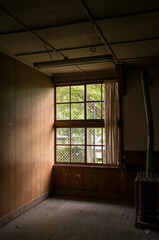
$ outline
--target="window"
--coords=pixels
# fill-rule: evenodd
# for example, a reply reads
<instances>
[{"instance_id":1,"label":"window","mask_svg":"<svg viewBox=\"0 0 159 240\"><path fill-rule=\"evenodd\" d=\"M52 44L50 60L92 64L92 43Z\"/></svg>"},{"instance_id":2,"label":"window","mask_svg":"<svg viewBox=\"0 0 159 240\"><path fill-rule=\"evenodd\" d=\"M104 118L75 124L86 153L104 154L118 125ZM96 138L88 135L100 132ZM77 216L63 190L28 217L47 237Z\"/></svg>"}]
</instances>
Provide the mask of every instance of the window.
<instances>
[{"instance_id":1,"label":"window","mask_svg":"<svg viewBox=\"0 0 159 240\"><path fill-rule=\"evenodd\" d=\"M56 135L56 163L97 164L103 165L106 164L106 148L104 120L105 114L105 83L99 83L97 84L86 84L67 86L56 86L56 117L55 121Z\"/></svg>"},{"instance_id":2,"label":"window","mask_svg":"<svg viewBox=\"0 0 159 240\"><path fill-rule=\"evenodd\" d=\"M104 159L105 151L104 139L105 137L103 128L57 128L56 131L56 162L75 163L87 163L102 164Z\"/></svg>"},{"instance_id":3,"label":"window","mask_svg":"<svg viewBox=\"0 0 159 240\"><path fill-rule=\"evenodd\" d=\"M77 120L96 119L102 119L104 116L104 93L103 95L104 88L104 84L91 84L89 85L65 86L66 87L56 87L56 120Z\"/></svg>"}]
</instances>

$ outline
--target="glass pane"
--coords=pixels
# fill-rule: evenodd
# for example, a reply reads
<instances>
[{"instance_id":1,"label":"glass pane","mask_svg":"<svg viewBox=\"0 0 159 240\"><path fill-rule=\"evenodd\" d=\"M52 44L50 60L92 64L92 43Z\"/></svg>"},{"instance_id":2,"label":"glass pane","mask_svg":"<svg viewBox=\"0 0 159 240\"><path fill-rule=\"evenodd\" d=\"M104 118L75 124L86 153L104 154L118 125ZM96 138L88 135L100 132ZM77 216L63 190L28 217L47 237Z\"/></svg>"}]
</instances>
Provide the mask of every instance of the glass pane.
<instances>
[{"instance_id":1,"label":"glass pane","mask_svg":"<svg viewBox=\"0 0 159 240\"><path fill-rule=\"evenodd\" d=\"M87 103L87 119L101 119L101 103L99 102L89 102L91 103Z\"/></svg>"},{"instance_id":2,"label":"glass pane","mask_svg":"<svg viewBox=\"0 0 159 240\"><path fill-rule=\"evenodd\" d=\"M105 104L106 103L102 102L102 119L105 119Z\"/></svg>"},{"instance_id":3,"label":"glass pane","mask_svg":"<svg viewBox=\"0 0 159 240\"><path fill-rule=\"evenodd\" d=\"M57 120L69 120L70 118L70 104L57 104L56 107L57 114L56 117L57 115Z\"/></svg>"},{"instance_id":4,"label":"glass pane","mask_svg":"<svg viewBox=\"0 0 159 240\"><path fill-rule=\"evenodd\" d=\"M102 145L102 128L87 128L87 145Z\"/></svg>"},{"instance_id":5,"label":"glass pane","mask_svg":"<svg viewBox=\"0 0 159 240\"><path fill-rule=\"evenodd\" d=\"M102 147L98 146L87 146L87 163L102 163Z\"/></svg>"},{"instance_id":6,"label":"glass pane","mask_svg":"<svg viewBox=\"0 0 159 240\"><path fill-rule=\"evenodd\" d=\"M103 147L103 163L106 164L106 156L105 147Z\"/></svg>"},{"instance_id":7,"label":"glass pane","mask_svg":"<svg viewBox=\"0 0 159 240\"><path fill-rule=\"evenodd\" d=\"M105 128L103 128L103 145L105 145Z\"/></svg>"},{"instance_id":8,"label":"glass pane","mask_svg":"<svg viewBox=\"0 0 159 240\"><path fill-rule=\"evenodd\" d=\"M72 146L71 149L71 162L82 163L86 162L85 161L85 147L83 146Z\"/></svg>"},{"instance_id":9,"label":"glass pane","mask_svg":"<svg viewBox=\"0 0 159 240\"><path fill-rule=\"evenodd\" d=\"M68 146L57 146L56 161L57 162L70 162L70 147Z\"/></svg>"},{"instance_id":10,"label":"glass pane","mask_svg":"<svg viewBox=\"0 0 159 240\"><path fill-rule=\"evenodd\" d=\"M84 144L85 142L85 129L83 128L72 128L71 131L71 144Z\"/></svg>"},{"instance_id":11,"label":"glass pane","mask_svg":"<svg viewBox=\"0 0 159 240\"><path fill-rule=\"evenodd\" d=\"M102 84L102 101L106 100L105 99L105 84Z\"/></svg>"},{"instance_id":12,"label":"glass pane","mask_svg":"<svg viewBox=\"0 0 159 240\"><path fill-rule=\"evenodd\" d=\"M101 101L101 84L90 84L92 85L87 85L87 101Z\"/></svg>"},{"instance_id":13,"label":"glass pane","mask_svg":"<svg viewBox=\"0 0 159 240\"><path fill-rule=\"evenodd\" d=\"M69 144L70 142L70 129L68 128L57 128L56 132L57 134L57 139L56 137L57 141L57 144Z\"/></svg>"},{"instance_id":14,"label":"glass pane","mask_svg":"<svg viewBox=\"0 0 159 240\"><path fill-rule=\"evenodd\" d=\"M74 120L79 120L80 118L80 120L84 119L84 103L73 103L75 104L71 104L71 119Z\"/></svg>"},{"instance_id":15,"label":"glass pane","mask_svg":"<svg viewBox=\"0 0 159 240\"><path fill-rule=\"evenodd\" d=\"M56 101L57 103L66 102L70 102L70 87L68 86L66 87L57 87L56 90Z\"/></svg>"},{"instance_id":16,"label":"glass pane","mask_svg":"<svg viewBox=\"0 0 159 240\"><path fill-rule=\"evenodd\" d=\"M80 86L71 86L71 102L79 102L84 101L84 86L82 85Z\"/></svg>"}]
</instances>

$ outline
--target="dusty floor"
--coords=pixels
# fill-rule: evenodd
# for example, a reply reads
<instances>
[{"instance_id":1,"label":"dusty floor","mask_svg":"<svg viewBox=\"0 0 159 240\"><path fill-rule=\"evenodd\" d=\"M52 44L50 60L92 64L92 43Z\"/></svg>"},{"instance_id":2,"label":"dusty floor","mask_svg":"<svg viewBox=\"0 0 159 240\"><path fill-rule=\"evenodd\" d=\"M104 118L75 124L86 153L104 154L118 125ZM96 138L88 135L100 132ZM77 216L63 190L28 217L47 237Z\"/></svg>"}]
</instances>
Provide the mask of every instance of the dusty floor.
<instances>
[{"instance_id":1,"label":"dusty floor","mask_svg":"<svg viewBox=\"0 0 159 240\"><path fill-rule=\"evenodd\" d=\"M134 228L135 210L131 204L119 203L115 203L111 202L107 203L88 201L81 201L65 199L61 199L56 197L57 198L50 198L33 208L11 222L1 228L0 229L0 240L141 240L145 239L154 240L159 240L159 232L139 229Z\"/></svg>"}]
</instances>

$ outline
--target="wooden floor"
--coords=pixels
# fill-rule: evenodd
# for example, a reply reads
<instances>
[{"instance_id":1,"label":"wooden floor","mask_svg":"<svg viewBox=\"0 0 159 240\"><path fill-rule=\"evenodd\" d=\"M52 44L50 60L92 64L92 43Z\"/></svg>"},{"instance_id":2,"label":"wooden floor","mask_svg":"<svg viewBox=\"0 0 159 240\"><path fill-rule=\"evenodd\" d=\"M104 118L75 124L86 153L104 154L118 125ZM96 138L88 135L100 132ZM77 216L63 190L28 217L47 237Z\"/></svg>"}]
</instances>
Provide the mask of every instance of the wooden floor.
<instances>
[{"instance_id":1,"label":"wooden floor","mask_svg":"<svg viewBox=\"0 0 159 240\"><path fill-rule=\"evenodd\" d=\"M145 239L154 240L159 240L159 233L154 231L150 231L134 228L135 211L133 206L131 204L115 203L111 202L108 203L78 200L61 199L56 197L57 198L50 198L33 208L11 222L1 228L0 229L0 240L141 240Z\"/></svg>"}]
</instances>

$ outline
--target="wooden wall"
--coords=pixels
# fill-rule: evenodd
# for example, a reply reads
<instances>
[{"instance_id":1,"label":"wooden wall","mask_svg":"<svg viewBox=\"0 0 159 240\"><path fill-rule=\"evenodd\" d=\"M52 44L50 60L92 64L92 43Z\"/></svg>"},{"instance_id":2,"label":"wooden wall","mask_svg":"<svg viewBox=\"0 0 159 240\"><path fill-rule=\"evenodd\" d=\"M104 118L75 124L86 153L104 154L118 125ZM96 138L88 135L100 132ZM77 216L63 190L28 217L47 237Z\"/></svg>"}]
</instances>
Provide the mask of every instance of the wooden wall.
<instances>
[{"instance_id":1,"label":"wooden wall","mask_svg":"<svg viewBox=\"0 0 159 240\"><path fill-rule=\"evenodd\" d=\"M53 158L53 117L53 86L50 77L33 69L2 53L0 53L0 218L10 213L26 204L41 195L49 191L52 167L54 159Z\"/></svg>"},{"instance_id":2,"label":"wooden wall","mask_svg":"<svg viewBox=\"0 0 159 240\"><path fill-rule=\"evenodd\" d=\"M135 189L135 179L138 172L142 171L145 167L145 161L146 151L124 151L124 168L108 168L81 166L76 166L55 164L53 168L53 184L54 194L69 196L81 197L96 198L118 200L127 200L134 201L135 197L134 191ZM159 174L159 152L155 153L156 163L156 168Z\"/></svg>"}]
</instances>

